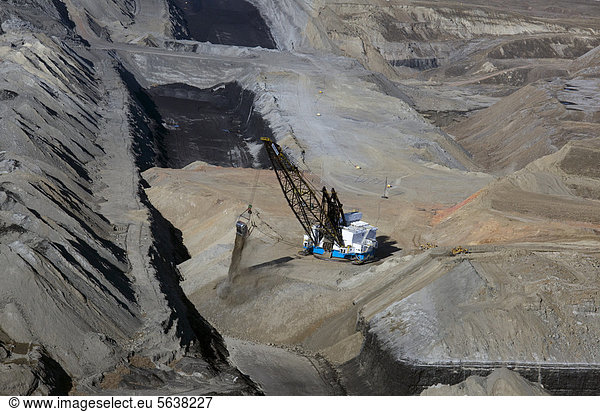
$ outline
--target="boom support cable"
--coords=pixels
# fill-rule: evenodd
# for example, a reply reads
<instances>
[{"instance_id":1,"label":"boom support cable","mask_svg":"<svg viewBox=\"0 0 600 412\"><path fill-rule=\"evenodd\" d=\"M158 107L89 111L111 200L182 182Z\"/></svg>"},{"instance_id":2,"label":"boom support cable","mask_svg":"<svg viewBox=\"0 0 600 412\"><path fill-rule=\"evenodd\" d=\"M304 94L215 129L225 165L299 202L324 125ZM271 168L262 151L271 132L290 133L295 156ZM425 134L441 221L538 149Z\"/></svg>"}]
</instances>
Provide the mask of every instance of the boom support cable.
<instances>
[{"instance_id":1,"label":"boom support cable","mask_svg":"<svg viewBox=\"0 0 600 412\"><path fill-rule=\"evenodd\" d=\"M340 224L345 222L342 206L334 189L330 196L325 187L322 191L322 200L320 201L317 195L318 191L305 179L302 173L277 144L268 138L262 137L263 142L284 195L290 207L314 245L318 245L322 239L325 239L324 246L331 247L335 242L340 246L344 245ZM312 228L317 227L317 234Z\"/></svg>"}]
</instances>

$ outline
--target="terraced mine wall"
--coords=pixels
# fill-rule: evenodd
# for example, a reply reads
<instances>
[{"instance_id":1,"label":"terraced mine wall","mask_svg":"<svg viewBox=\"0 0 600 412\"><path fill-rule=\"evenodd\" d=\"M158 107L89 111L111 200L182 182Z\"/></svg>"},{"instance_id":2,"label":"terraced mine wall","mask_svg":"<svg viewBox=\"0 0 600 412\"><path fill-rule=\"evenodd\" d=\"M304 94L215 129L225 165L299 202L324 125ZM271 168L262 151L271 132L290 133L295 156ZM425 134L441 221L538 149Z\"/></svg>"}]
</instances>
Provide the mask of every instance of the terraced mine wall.
<instances>
[{"instance_id":1,"label":"terraced mine wall","mask_svg":"<svg viewBox=\"0 0 600 412\"><path fill-rule=\"evenodd\" d=\"M581 365L550 365L491 362L487 363L435 364L424 364L408 361L399 361L388 352L382 349L375 334L367 332L364 344L360 355L342 366L343 382L346 386L349 394L372 395L415 395L429 387L440 383L452 385L462 382L471 375L487 376L496 368L505 367L515 371L530 381L541 383L545 389L555 395L600 395L600 367Z\"/></svg>"}]
</instances>

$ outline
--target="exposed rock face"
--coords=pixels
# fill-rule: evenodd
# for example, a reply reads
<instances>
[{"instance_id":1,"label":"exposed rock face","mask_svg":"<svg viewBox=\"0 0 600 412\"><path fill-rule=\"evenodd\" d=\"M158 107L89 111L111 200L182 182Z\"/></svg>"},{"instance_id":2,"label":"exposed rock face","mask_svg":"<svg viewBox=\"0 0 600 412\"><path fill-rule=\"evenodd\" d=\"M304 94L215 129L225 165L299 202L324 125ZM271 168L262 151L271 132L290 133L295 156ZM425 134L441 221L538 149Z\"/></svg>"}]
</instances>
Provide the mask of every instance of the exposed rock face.
<instances>
[{"instance_id":1,"label":"exposed rock face","mask_svg":"<svg viewBox=\"0 0 600 412\"><path fill-rule=\"evenodd\" d=\"M489 257L463 261L441 278L407 298L393 305L373 318L371 322L369 332L378 336L384 347L400 359L425 363L463 362L468 363L487 362L526 362L563 364L574 363L596 363L595 338L590 339L589 330L598 328L593 315L587 308L597 304L593 297L598 292L594 286L598 272L594 269L598 262L592 259L581 261L588 264L592 278L581 282L580 289L584 296L580 301L559 295L569 281L570 276L565 273L563 278L547 283L549 291L545 293L536 289L535 282L548 271L557 272L551 268L564 256L530 254L529 259L532 263L531 271L516 270L515 258L510 255L501 254L495 258ZM509 269L509 279L498 280L494 278L493 264L504 258L515 266ZM521 296L519 315L511 315L510 307L514 304L507 303L504 308L494 305L493 309L488 305L492 302L507 301L509 296ZM553 310L557 304L569 298L574 309L570 313L560 314ZM513 328L509 325L521 316L528 318ZM388 334L395 329L404 331L403 335ZM570 347L573 343L577 348Z\"/></svg>"},{"instance_id":2,"label":"exposed rock face","mask_svg":"<svg viewBox=\"0 0 600 412\"><path fill-rule=\"evenodd\" d=\"M498 173L508 173L520 169L538 158L555 152L570 140L587 139L597 137L595 125L600 122L600 101L597 96L600 89L600 79L587 79L558 80L539 82L526 86L492 106L475 114L468 119L447 129L473 155L475 160L487 170Z\"/></svg>"},{"instance_id":3,"label":"exposed rock face","mask_svg":"<svg viewBox=\"0 0 600 412\"><path fill-rule=\"evenodd\" d=\"M348 376L362 376L371 388L381 393L388 391L398 394L418 393L426 387L437 383L456 384L468 376L501 366L513 368L526 378L543 384L545 388L554 393L597 394L600 371L596 349L599 326L596 314L599 306L597 280L600 273L598 260L590 256L570 257L566 254L499 251L493 254L484 254L464 260L430 284L366 320L366 342L359 357L345 366ZM563 265L575 258L582 264L579 268L569 270ZM350 378L349 387L360 392L361 384ZM554 273L550 280L547 273Z\"/></svg>"},{"instance_id":4,"label":"exposed rock face","mask_svg":"<svg viewBox=\"0 0 600 412\"><path fill-rule=\"evenodd\" d=\"M50 33L56 35L68 36L73 34L70 30L74 27L67 14L63 3L57 0L48 1L40 0L8 0L3 2L2 9L0 12L0 20L2 27L0 34L7 32L39 32Z\"/></svg>"},{"instance_id":5,"label":"exposed rock face","mask_svg":"<svg viewBox=\"0 0 600 412\"><path fill-rule=\"evenodd\" d=\"M143 367L147 376L156 375L156 364L168 369L167 363L187 355L200 367L202 363L212 373L199 376L191 371L178 375L173 371L145 388L150 391L175 385L200 388L207 392L246 393L255 391L252 385L225 362L227 352L220 336L190 305L179 286L176 266L186 255L172 227L145 201L135 161L144 154L135 148L154 145L151 137L135 127L148 117L122 78L125 72L108 53L87 51L72 33L63 7L32 3L2 9L4 34L0 39L2 83L0 178L0 251L1 261L0 324L2 347L2 378L13 382L5 394L64 393L74 386L78 392L100 392L104 374L119 367L135 368L134 355L147 359ZM15 342L27 342L24 361L15 358ZM121 386L122 393L137 386L132 382ZM124 14L133 3L122 3Z\"/></svg>"},{"instance_id":6,"label":"exposed rock face","mask_svg":"<svg viewBox=\"0 0 600 412\"><path fill-rule=\"evenodd\" d=\"M371 69L393 77L406 74L401 70L397 72L394 67L403 66L420 69L425 69L464 63L466 57L477 51L473 47L474 39L478 44L477 53L490 47L488 57L493 59L526 58L577 57L599 44L594 36L599 26L597 21L591 20L578 27L572 24L567 17L549 19L540 7L535 9L539 12L512 14L509 7L474 1L463 2L459 5L409 1L383 2L375 0L354 2L341 2L324 0L313 2L312 7L314 11L310 17L312 21L306 25L306 35L317 48L330 48L332 44L344 54L356 58ZM326 32L331 43L323 42L317 32ZM585 15L586 10L576 10L581 14ZM596 6L590 5L590 12ZM514 10L520 6L515 4Z\"/></svg>"},{"instance_id":7,"label":"exposed rock face","mask_svg":"<svg viewBox=\"0 0 600 412\"><path fill-rule=\"evenodd\" d=\"M233 167L251 167L266 168L269 162L262 148L260 137L271 137L272 133L260 114L254 111L255 94L250 91L242 89L238 83L228 83L205 89L200 89L180 83L153 87L147 91L148 97L156 104L161 123L157 129L162 138L162 149L165 159L163 163L170 168L182 168L195 161L206 161L212 164Z\"/></svg>"}]
</instances>

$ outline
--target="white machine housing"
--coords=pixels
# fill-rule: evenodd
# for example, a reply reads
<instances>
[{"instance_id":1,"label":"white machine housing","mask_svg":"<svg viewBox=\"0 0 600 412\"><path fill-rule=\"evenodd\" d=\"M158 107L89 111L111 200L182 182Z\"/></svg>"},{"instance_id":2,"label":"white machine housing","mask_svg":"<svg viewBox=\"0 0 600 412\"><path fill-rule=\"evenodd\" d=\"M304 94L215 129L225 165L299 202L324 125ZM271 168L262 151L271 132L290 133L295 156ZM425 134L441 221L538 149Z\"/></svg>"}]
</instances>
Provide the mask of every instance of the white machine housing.
<instances>
[{"instance_id":1,"label":"white machine housing","mask_svg":"<svg viewBox=\"0 0 600 412\"><path fill-rule=\"evenodd\" d=\"M376 238L377 234L377 228L361 220L363 216L361 212L344 213L347 225L341 227L344 245L333 244L332 253L332 257L351 259L356 259L361 261L374 257L374 252L378 245ZM324 240L322 237L318 245L313 245L309 236L305 234L303 244L304 248L309 250L312 249L312 253L317 254L325 254L323 246ZM313 232L318 239L318 230L317 226L312 227Z\"/></svg>"}]
</instances>

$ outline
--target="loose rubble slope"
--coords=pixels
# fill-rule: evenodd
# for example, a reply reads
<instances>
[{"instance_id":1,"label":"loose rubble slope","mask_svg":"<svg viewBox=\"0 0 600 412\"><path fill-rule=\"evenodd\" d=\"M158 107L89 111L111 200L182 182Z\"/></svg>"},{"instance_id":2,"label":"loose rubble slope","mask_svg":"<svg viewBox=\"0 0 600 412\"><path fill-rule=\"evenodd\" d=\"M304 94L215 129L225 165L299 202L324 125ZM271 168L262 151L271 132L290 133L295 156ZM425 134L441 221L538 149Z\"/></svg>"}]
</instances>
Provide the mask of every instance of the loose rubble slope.
<instances>
[{"instance_id":1,"label":"loose rubble slope","mask_svg":"<svg viewBox=\"0 0 600 412\"><path fill-rule=\"evenodd\" d=\"M173 228L145 201L136 164L144 136L134 131L138 105L123 79L125 71L107 52L90 51L72 31L73 24L59 1L56 8L33 1L24 5L8 2L2 12L1 60L2 82L0 180L2 291L0 295L0 336L2 377L12 385L1 388L4 394L93 393L112 387L105 383L108 372L118 369L137 380L117 379L111 385L120 392L182 388L204 392L255 393L254 386L227 364L223 339L192 307L179 287L176 263L182 258ZM184 360L194 368L169 367ZM155 379L140 387L140 377ZM204 370L202 377L195 372Z\"/></svg>"}]
</instances>

